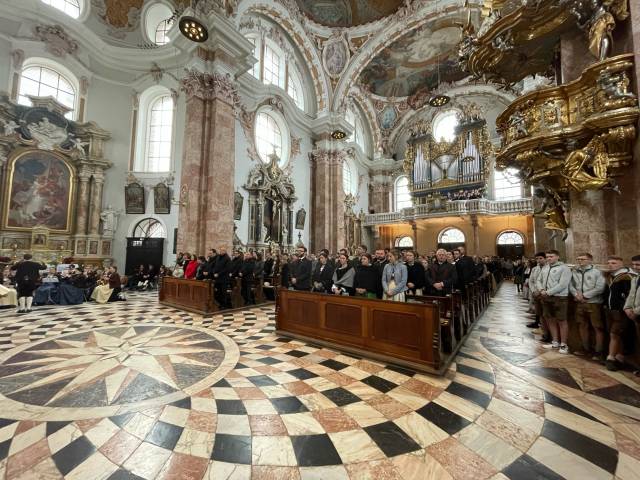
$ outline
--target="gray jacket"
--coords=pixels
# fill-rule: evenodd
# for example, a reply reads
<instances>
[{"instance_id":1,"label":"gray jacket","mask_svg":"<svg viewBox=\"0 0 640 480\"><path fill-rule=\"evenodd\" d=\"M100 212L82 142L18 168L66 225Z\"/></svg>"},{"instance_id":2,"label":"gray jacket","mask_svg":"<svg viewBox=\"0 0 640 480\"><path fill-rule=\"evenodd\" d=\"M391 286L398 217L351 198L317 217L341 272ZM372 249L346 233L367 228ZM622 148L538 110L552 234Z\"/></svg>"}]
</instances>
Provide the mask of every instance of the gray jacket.
<instances>
[{"instance_id":1,"label":"gray jacket","mask_svg":"<svg viewBox=\"0 0 640 480\"><path fill-rule=\"evenodd\" d=\"M603 294L606 287L605 277L599 269L592 265L584 269L578 268L573 269L572 278L569 289L571 295L575 297L577 293L581 293L587 301L587 303L599 304L603 303L604 299Z\"/></svg>"},{"instance_id":2,"label":"gray jacket","mask_svg":"<svg viewBox=\"0 0 640 480\"><path fill-rule=\"evenodd\" d=\"M542 267L538 266L540 265L535 265L532 269L530 273L529 282L529 288L532 293L536 292L538 290L537 285L537 280L541 272Z\"/></svg>"},{"instance_id":3,"label":"gray jacket","mask_svg":"<svg viewBox=\"0 0 640 480\"><path fill-rule=\"evenodd\" d=\"M542 268L541 272L536 281L536 290L545 290L549 296L562 297L567 297L569 293L569 287L572 277L572 273L569 267L562 262L558 261L553 265L546 265Z\"/></svg>"},{"instance_id":4,"label":"gray jacket","mask_svg":"<svg viewBox=\"0 0 640 480\"><path fill-rule=\"evenodd\" d=\"M629 294L627 297L624 307L624 309L632 309L636 316L640 316L640 292L639 277L635 277L632 279L631 288Z\"/></svg>"},{"instance_id":5,"label":"gray jacket","mask_svg":"<svg viewBox=\"0 0 640 480\"><path fill-rule=\"evenodd\" d=\"M392 293L396 295L407 290L407 282L408 274L407 267L399 261L394 264L388 263L384 268L382 278L382 283L384 291L387 292L389 283L390 284L393 279L396 287Z\"/></svg>"}]
</instances>

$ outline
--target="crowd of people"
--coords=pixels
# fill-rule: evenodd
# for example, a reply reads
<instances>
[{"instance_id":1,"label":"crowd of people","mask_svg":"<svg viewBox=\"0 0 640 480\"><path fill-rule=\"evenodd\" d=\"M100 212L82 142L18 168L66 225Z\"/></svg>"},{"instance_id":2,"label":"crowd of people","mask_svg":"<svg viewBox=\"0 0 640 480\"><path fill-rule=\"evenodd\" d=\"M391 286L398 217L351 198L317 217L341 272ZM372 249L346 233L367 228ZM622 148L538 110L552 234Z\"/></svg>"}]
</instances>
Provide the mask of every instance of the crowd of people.
<instances>
[{"instance_id":1,"label":"crowd of people","mask_svg":"<svg viewBox=\"0 0 640 480\"><path fill-rule=\"evenodd\" d=\"M575 322L580 335L581 347L571 353L580 356L587 356L605 365L610 370L615 371L625 367L625 354L632 352L637 341L640 323L640 289L637 284L640 271L640 255L633 256L631 268L625 266L622 257L610 256L607 261L607 269L603 271L594 265L592 254L582 253L576 257L576 266L571 268L560 260L560 253L556 250L549 251L536 253L535 258L523 263L522 276L522 292L536 318L527 327L539 329L540 339L544 348L556 350L561 354L570 354L568 340L571 322Z\"/></svg>"}]
</instances>

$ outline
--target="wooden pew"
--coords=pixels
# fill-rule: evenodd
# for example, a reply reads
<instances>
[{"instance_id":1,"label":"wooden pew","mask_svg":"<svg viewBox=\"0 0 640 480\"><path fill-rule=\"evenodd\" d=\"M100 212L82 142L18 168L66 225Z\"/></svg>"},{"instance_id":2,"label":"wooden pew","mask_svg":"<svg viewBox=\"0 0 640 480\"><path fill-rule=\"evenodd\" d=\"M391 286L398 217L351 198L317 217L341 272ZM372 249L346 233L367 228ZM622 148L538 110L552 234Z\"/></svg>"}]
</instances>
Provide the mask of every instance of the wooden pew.
<instances>
[{"instance_id":1,"label":"wooden pew","mask_svg":"<svg viewBox=\"0 0 640 480\"><path fill-rule=\"evenodd\" d=\"M230 295L232 308L241 308L245 306L244 300L242 296L242 280L239 276L232 279L231 288L226 291Z\"/></svg>"},{"instance_id":2,"label":"wooden pew","mask_svg":"<svg viewBox=\"0 0 640 480\"><path fill-rule=\"evenodd\" d=\"M278 293L278 304L276 322L276 334L294 337L361 355L375 358L387 362L397 363L416 369L438 374L443 374L447 367L448 356L442 351L440 332L440 315L438 303L417 304L353 297L287 290L281 288Z\"/></svg>"},{"instance_id":3,"label":"wooden pew","mask_svg":"<svg viewBox=\"0 0 640 480\"><path fill-rule=\"evenodd\" d=\"M218 307L214 299L214 283L210 280L194 280L171 277L168 276L163 278L162 287L159 292L159 301L161 304L183 309L204 315L207 315L218 311Z\"/></svg>"},{"instance_id":4,"label":"wooden pew","mask_svg":"<svg viewBox=\"0 0 640 480\"><path fill-rule=\"evenodd\" d=\"M254 297L256 305L260 304L265 303L265 299L263 283L264 281L262 277L257 277L259 278L254 278L254 283L252 287L252 290Z\"/></svg>"},{"instance_id":5,"label":"wooden pew","mask_svg":"<svg viewBox=\"0 0 640 480\"><path fill-rule=\"evenodd\" d=\"M451 295L441 296L406 295L407 302L415 302L424 304L435 303L439 304L440 318L440 329L443 351L448 354L452 353L456 347L457 343L462 337L461 331L456 332L456 324L457 316L455 311L453 298Z\"/></svg>"}]
</instances>

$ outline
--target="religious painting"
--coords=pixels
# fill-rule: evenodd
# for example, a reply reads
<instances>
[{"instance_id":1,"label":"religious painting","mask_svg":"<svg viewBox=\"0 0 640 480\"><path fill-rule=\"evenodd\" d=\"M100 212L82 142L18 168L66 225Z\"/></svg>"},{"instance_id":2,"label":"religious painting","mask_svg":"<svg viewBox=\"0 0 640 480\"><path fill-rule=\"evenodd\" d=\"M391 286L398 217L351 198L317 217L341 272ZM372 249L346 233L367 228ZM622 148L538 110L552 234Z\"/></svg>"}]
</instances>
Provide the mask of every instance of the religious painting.
<instances>
[{"instance_id":1,"label":"religious painting","mask_svg":"<svg viewBox=\"0 0 640 480\"><path fill-rule=\"evenodd\" d=\"M8 177L8 208L4 213L4 226L9 229L32 229L36 227L42 227L57 233L65 233L70 230L71 214L71 203L73 196L73 173L68 164L54 153L40 150L30 150L18 156L11 165Z\"/></svg>"},{"instance_id":2,"label":"religious painting","mask_svg":"<svg viewBox=\"0 0 640 480\"><path fill-rule=\"evenodd\" d=\"M163 183L158 183L154 188L154 210L155 214L169 214L170 212L171 201L170 196L170 190L168 186Z\"/></svg>"},{"instance_id":3,"label":"religious painting","mask_svg":"<svg viewBox=\"0 0 640 480\"><path fill-rule=\"evenodd\" d=\"M49 229L37 227L32 230L32 234L31 243L33 250L40 250L47 249L49 241Z\"/></svg>"},{"instance_id":4,"label":"religious painting","mask_svg":"<svg viewBox=\"0 0 640 480\"><path fill-rule=\"evenodd\" d=\"M397 113L395 109L392 105L388 105L390 106L385 107L380 116L380 124L383 129L387 130L391 129L394 125L396 121L397 117Z\"/></svg>"},{"instance_id":5,"label":"religious painting","mask_svg":"<svg viewBox=\"0 0 640 480\"><path fill-rule=\"evenodd\" d=\"M304 208L302 208L297 211L296 216L296 229L300 230L304 229L306 218L306 212Z\"/></svg>"},{"instance_id":6,"label":"religious painting","mask_svg":"<svg viewBox=\"0 0 640 480\"><path fill-rule=\"evenodd\" d=\"M18 238L4 237L2 240L2 249L14 249L18 250L23 249L30 249L30 239L26 238Z\"/></svg>"},{"instance_id":7,"label":"religious painting","mask_svg":"<svg viewBox=\"0 0 640 480\"><path fill-rule=\"evenodd\" d=\"M92 255L97 255L98 249L98 241L90 241L89 244L89 254Z\"/></svg>"},{"instance_id":8,"label":"religious painting","mask_svg":"<svg viewBox=\"0 0 640 480\"><path fill-rule=\"evenodd\" d=\"M77 240L76 243L75 253L81 255L85 255L87 252L87 241L85 240Z\"/></svg>"},{"instance_id":9,"label":"religious painting","mask_svg":"<svg viewBox=\"0 0 640 480\"><path fill-rule=\"evenodd\" d=\"M244 199L241 193L237 192L235 192L234 197L234 220L238 221L241 220L242 216L243 204Z\"/></svg>"},{"instance_id":10,"label":"religious painting","mask_svg":"<svg viewBox=\"0 0 640 480\"><path fill-rule=\"evenodd\" d=\"M302 11L310 18L314 21L320 24L331 27L347 27L365 24L378 20L395 12L403 4L403 0L295 0Z\"/></svg>"},{"instance_id":11,"label":"religious painting","mask_svg":"<svg viewBox=\"0 0 640 480\"><path fill-rule=\"evenodd\" d=\"M347 64L349 57L348 47L345 40L333 40L326 44L323 53L323 59L325 68L329 74L335 77L339 76L344 70Z\"/></svg>"},{"instance_id":12,"label":"religious painting","mask_svg":"<svg viewBox=\"0 0 640 480\"><path fill-rule=\"evenodd\" d=\"M135 182L125 186L125 204L126 214L145 214L145 196L144 187L138 183Z\"/></svg>"},{"instance_id":13,"label":"religious painting","mask_svg":"<svg viewBox=\"0 0 640 480\"><path fill-rule=\"evenodd\" d=\"M102 247L101 254L104 256L109 256L111 253L111 241L103 241L102 243Z\"/></svg>"},{"instance_id":14,"label":"religious painting","mask_svg":"<svg viewBox=\"0 0 640 480\"><path fill-rule=\"evenodd\" d=\"M408 33L392 43L376 55L362 72L359 78L361 83L374 94L387 97L405 97L413 95L419 90L426 87L431 91L438 86L438 69L441 82L453 82L465 78L466 74L460 69L457 56L457 47L460 37L460 29L454 25L438 26L430 22Z\"/></svg>"}]
</instances>

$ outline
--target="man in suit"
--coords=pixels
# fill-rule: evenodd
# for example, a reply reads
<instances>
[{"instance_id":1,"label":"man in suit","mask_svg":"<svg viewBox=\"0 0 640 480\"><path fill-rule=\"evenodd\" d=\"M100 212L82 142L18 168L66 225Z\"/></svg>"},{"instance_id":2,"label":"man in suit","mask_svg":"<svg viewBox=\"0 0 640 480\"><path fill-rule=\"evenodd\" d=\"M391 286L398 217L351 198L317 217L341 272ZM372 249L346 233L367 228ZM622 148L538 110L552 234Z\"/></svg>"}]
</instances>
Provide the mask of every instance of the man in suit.
<instances>
[{"instance_id":1,"label":"man in suit","mask_svg":"<svg viewBox=\"0 0 640 480\"><path fill-rule=\"evenodd\" d=\"M18 305L19 303L18 313L26 313L31 312L31 308L33 301L33 293L37 287L40 277L40 270L46 270L46 265L33 261L31 254L24 254L23 259L11 268L15 271L15 278L17 287Z\"/></svg>"},{"instance_id":2,"label":"man in suit","mask_svg":"<svg viewBox=\"0 0 640 480\"><path fill-rule=\"evenodd\" d=\"M307 256L307 251L306 247L302 246L297 248L297 252L299 259L295 269L292 273L291 282L292 285L295 290L310 291L311 287L312 263Z\"/></svg>"},{"instance_id":3,"label":"man in suit","mask_svg":"<svg viewBox=\"0 0 640 480\"><path fill-rule=\"evenodd\" d=\"M212 272L215 285L215 293L214 295L215 299L222 309L231 307L231 305L227 298L226 291L228 283L228 277L231 270L231 260L224 247L219 249Z\"/></svg>"},{"instance_id":4,"label":"man in suit","mask_svg":"<svg viewBox=\"0 0 640 480\"><path fill-rule=\"evenodd\" d=\"M436 253L436 261L430 265L425 274L426 286L430 295L445 296L450 293L456 288L458 281L456 267L455 265L447 261L447 251L443 249L438 249Z\"/></svg>"},{"instance_id":5,"label":"man in suit","mask_svg":"<svg viewBox=\"0 0 640 480\"><path fill-rule=\"evenodd\" d=\"M455 263L458 279L458 287L461 291L465 291L467 285L473 282L476 278L475 271L475 265L472 258L466 255L465 247L461 246L457 248L458 256Z\"/></svg>"}]
</instances>

